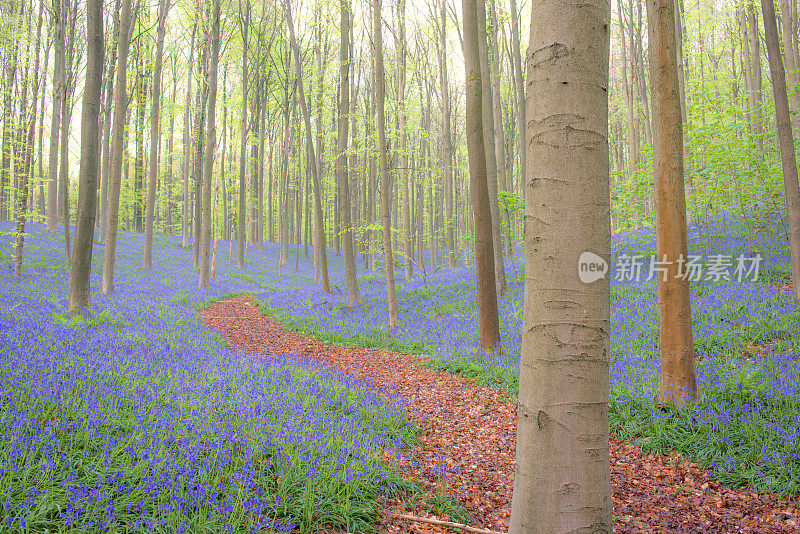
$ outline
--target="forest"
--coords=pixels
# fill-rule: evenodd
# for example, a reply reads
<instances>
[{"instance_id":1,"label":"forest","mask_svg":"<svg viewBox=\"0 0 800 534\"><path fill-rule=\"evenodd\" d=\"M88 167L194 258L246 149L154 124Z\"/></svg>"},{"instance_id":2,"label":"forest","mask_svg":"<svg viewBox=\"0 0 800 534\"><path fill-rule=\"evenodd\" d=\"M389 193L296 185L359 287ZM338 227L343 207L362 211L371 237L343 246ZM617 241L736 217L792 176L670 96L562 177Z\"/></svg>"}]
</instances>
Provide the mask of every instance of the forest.
<instances>
[{"instance_id":1,"label":"forest","mask_svg":"<svg viewBox=\"0 0 800 534\"><path fill-rule=\"evenodd\" d=\"M800 110L800 21L797 0L590 0L579 4L532 0L0 0L0 439L0 532L162 532L677 533L800 532L800 189L796 157Z\"/></svg>"}]
</instances>

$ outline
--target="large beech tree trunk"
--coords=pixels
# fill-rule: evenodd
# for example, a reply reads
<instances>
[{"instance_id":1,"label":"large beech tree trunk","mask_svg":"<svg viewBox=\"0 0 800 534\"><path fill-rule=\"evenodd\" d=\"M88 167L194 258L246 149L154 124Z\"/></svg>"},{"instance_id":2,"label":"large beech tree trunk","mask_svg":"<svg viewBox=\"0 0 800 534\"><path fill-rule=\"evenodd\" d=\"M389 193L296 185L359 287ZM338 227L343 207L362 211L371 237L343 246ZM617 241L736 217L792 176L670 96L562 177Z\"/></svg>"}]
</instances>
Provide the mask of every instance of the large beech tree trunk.
<instances>
[{"instance_id":1,"label":"large beech tree trunk","mask_svg":"<svg viewBox=\"0 0 800 534\"><path fill-rule=\"evenodd\" d=\"M87 53L86 78L82 106L81 143L78 208L76 221L75 246L71 264L68 308L71 313L90 306L90 278L92 262L98 179L100 172L100 126L99 122L103 76L102 75L104 59L103 0L87 0L86 9L87 31Z\"/></svg>"},{"instance_id":2,"label":"large beech tree trunk","mask_svg":"<svg viewBox=\"0 0 800 534\"><path fill-rule=\"evenodd\" d=\"M800 190L793 137L787 98L786 82L784 68L781 58L778 40L775 11L773 0L761 0L769 65L771 74L777 126L780 143L781 156L788 216L788 234L791 260L793 291L796 299L800 299Z\"/></svg>"},{"instance_id":3,"label":"large beech tree trunk","mask_svg":"<svg viewBox=\"0 0 800 534\"><path fill-rule=\"evenodd\" d=\"M514 488L509 532L513 534L578 532L611 533L613 524L608 415L610 307L609 276L584 284L579 277L579 259L584 252L593 252L607 263L611 260L608 147L608 86L610 3L594 0L580 5L541 0L532 2L527 88L527 139L529 168L525 186L525 288Z\"/></svg>"},{"instance_id":4,"label":"large beech tree trunk","mask_svg":"<svg viewBox=\"0 0 800 534\"><path fill-rule=\"evenodd\" d=\"M688 257L683 160L683 141L675 46L675 21L673 0L647 0L652 98L654 118L654 146L657 256L658 260L668 262L664 265L666 273L658 278L659 325L660 329L661 377L659 396L662 402L682 405L696 398L695 356L693 342L688 278L681 277L681 261Z\"/></svg>"}]
</instances>

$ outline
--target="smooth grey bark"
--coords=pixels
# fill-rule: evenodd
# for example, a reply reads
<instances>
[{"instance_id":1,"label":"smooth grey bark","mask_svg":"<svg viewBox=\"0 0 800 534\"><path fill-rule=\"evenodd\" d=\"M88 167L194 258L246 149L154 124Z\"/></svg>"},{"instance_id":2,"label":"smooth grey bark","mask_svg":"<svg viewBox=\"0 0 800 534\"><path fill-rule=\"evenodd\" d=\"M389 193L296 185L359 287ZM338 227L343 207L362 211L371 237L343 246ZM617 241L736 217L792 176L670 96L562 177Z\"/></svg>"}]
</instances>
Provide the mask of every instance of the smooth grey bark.
<instances>
[{"instance_id":1,"label":"smooth grey bark","mask_svg":"<svg viewBox=\"0 0 800 534\"><path fill-rule=\"evenodd\" d=\"M593 0L579 5L540 0L532 2L527 85L527 130L528 164L525 188L525 285L517 427L516 465L509 534L595 533L611 534L613 527L608 415L610 306L610 276L584 284L579 277L579 257L588 250L611 263L608 137L608 102L610 22L610 2Z\"/></svg>"}]
</instances>

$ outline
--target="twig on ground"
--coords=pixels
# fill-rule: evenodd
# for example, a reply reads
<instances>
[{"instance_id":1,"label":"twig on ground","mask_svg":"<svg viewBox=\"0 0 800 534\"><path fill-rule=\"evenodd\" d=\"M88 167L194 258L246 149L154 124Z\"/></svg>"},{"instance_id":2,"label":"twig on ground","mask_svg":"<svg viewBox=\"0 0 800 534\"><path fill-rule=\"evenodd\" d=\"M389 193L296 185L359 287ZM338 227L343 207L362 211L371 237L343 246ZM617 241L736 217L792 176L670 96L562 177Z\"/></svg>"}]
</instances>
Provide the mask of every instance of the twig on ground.
<instances>
[{"instance_id":1,"label":"twig on ground","mask_svg":"<svg viewBox=\"0 0 800 534\"><path fill-rule=\"evenodd\" d=\"M392 514L397 518L426 523L453 528L457 528L475 534L506 534L500 532L475 528L463 524L414 516L403 514Z\"/></svg>"}]
</instances>

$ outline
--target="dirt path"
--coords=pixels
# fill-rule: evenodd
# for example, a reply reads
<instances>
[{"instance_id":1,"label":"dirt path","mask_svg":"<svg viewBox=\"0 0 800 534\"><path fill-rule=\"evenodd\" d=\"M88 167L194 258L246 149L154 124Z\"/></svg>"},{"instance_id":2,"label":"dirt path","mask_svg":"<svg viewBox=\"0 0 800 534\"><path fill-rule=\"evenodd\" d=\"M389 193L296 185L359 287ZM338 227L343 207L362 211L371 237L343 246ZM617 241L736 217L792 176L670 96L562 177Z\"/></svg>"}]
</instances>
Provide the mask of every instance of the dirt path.
<instances>
[{"instance_id":1,"label":"dirt path","mask_svg":"<svg viewBox=\"0 0 800 534\"><path fill-rule=\"evenodd\" d=\"M513 484L516 428L516 407L501 391L484 387L467 378L419 366L417 356L391 353L379 350L332 346L288 331L274 321L261 315L257 307L246 297L237 297L211 305L201 316L205 323L221 330L229 345L242 347L249 352L268 356L288 352L324 362L336 369L361 378L369 378L381 391L403 395L408 401L408 412L422 428L422 447L413 451L412 461L405 469L407 475L425 485L434 493L441 468L445 467L449 490L475 515L475 527L507 532ZM629 444L612 442L612 483L614 495L614 532L623 533L746 533L800 532L800 510L781 502L769 494L723 488L700 468L679 459L647 455ZM381 530L385 532L450 532L436 527L395 519L391 513L399 504L390 501Z\"/></svg>"}]
</instances>

